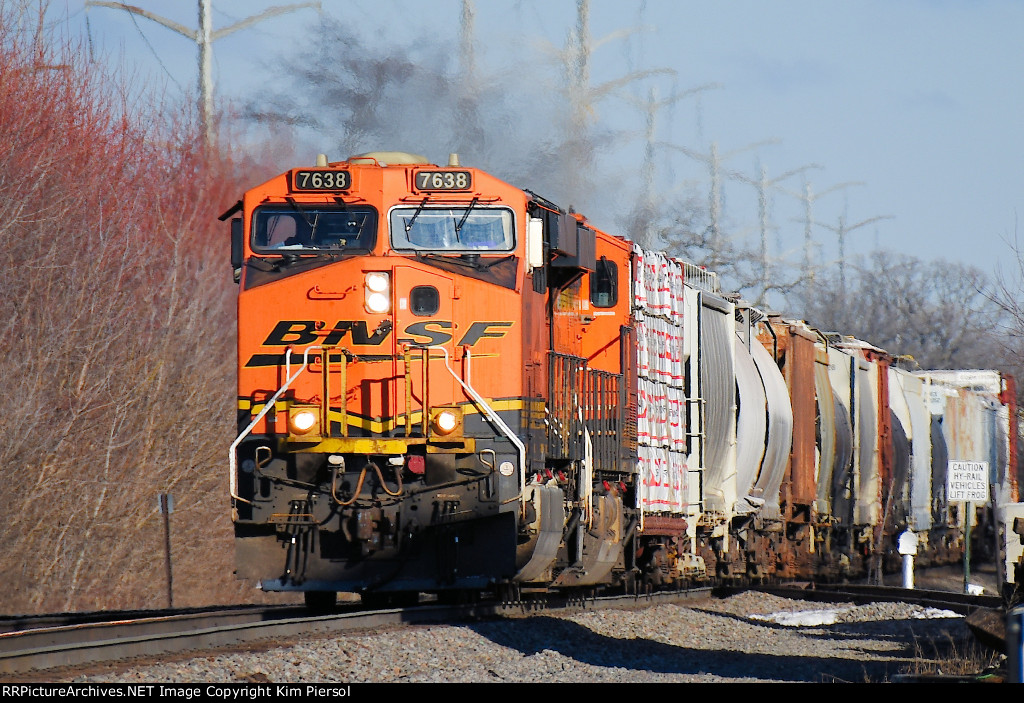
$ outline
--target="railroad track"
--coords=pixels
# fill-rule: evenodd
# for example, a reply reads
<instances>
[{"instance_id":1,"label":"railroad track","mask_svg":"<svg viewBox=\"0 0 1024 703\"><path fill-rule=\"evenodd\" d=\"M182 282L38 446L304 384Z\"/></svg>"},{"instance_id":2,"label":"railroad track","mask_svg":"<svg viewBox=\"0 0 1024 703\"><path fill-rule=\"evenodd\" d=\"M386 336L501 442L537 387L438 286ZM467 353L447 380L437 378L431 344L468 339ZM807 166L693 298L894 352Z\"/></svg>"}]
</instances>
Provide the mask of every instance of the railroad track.
<instances>
[{"instance_id":1,"label":"railroad track","mask_svg":"<svg viewBox=\"0 0 1024 703\"><path fill-rule=\"evenodd\" d=\"M224 617L229 617L233 614L239 617L243 617L254 612L271 613L276 610L284 612L289 611L297 612L302 609L294 605L270 606L238 605L232 606L154 610L142 610L98 611L7 616L0 616L0 637L6 633L83 625L108 623L119 620L131 620L147 618L199 616L206 614L218 614Z\"/></svg>"},{"instance_id":2,"label":"railroad track","mask_svg":"<svg viewBox=\"0 0 1024 703\"><path fill-rule=\"evenodd\" d=\"M796 583L787 585L771 585L719 590L724 593L738 592L742 590L754 590L789 598L825 602L852 602L858 604L873 602L903 602L952 611L962 615L968 615L980 609L1001 609L1004 605L1002 598L994 595L977 596L945 591L921 589L907 589L891 586L845 584L841 585Z\"/></svg>"},{"instance_id":3,"label":"railroad track","mask_svg":"<svg viewBox=\"0 0 1024 703\"><path fill-rule=\"evenodd\" d=\"M528 597L517 603L483 602L458 605L423 603L413 607L370 610L344 605L331 614L311 615L303 608L291 606L254 606L181 612L163 611L52 615L0 619L0 673L9 674L67 666L77 666L140 657L232 646L264 640L274 641L316 634L378 628L397 625L440 623L499 617L514 617L539 611L578 608L598 609L671 602L710 597L711 589L702 588L635 596L604 596L591 598L555 599L540 596Z\"/></svg>"}]
</instances>

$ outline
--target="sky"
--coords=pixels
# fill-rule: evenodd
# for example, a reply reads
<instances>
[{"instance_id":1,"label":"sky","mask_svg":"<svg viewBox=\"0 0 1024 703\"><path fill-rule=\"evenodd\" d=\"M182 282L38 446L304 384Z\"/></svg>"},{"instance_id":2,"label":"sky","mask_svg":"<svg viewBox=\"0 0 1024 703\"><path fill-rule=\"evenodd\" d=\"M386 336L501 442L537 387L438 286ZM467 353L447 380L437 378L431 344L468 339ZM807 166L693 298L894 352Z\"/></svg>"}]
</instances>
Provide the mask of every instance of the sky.
<instances>
[{"instance_id":1,"label":"sky","mask_svg":"<svg viewBox=\"0 0 1024 703\"><path fill-rule=\"evenodd\" d=\"M758 194L747 181L764 173L769 181L804 167L769 190L771 256L793 260L803 258L804 212L800 195L809 183L813 200L815 256L822 263L838 258L836 229L845 222L847 255L864 255L877 248L973 265L991 274L1011 259L1018 214L1024 209L1024 3L1017 0L590 0L591 85L647 69L670 68L676 73L646 82L638 80L595 104L596 118L638 136L644 117L633 103L654 85L660 97L702 86L706 88L657 112L657 139L706 156L714 145L722 160L723 216L735 236L758 238ZM95 54L112 63L122 62L142 80L165 84L169 95L194 96L197 82L196 44L149 19L75 0L51 0L50 17L74 36L87 38ZM272 80L280 82L282 57L307 41L319 22L316 9L302 9L255 24L218 40L213 46L217 101L244 102ZM496 77L525 50L553 55L576 25L577 7L575 0L476 0L477 63ZM323 0L322 11L347 23L373 41L401 43L427 39L449 41L457 53L461 0ZM657 160L657 189L664 198L683 187L707 200L711 181L707 164L679 150L663 149ZM223 28L285 0L214 0L214 29ZM134 0L133 4L195 29L198 4L192 0ZM626 168L634 175L644 144L637 136L623 138L617 158L599 164L611 177ZM605 212L592 219L610 229L614 214ZM436 161L447 154L427 154Z\"/></svg>"}]
</instances>

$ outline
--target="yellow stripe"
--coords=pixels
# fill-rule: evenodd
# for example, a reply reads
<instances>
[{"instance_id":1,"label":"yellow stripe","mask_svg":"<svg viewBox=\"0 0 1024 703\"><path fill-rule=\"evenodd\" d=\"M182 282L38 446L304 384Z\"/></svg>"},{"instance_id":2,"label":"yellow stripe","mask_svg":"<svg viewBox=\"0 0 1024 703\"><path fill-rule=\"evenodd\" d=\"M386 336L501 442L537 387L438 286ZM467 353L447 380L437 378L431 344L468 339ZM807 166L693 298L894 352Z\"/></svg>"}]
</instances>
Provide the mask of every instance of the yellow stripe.
<instances>
[{"instance_id":1,"label":"yellow stripe","mask_svg":"<svg viewBox=\"0 0 1024 703\"><path fill-rule=\"evenodd\" d=\"M379 434L403 427L407 418L404 414L391 418L376 420L347 413L348 426ZM495 412L522 410L526 407L530 420L543 418L545 405L543 401L533 400L509 399L489 402L490 406ZM249 410L252 415L258 414L263 408L265 404L254 404L250 399L238 398L238 410ZM479 410L472 402L466 401L460 405L465 415L480 414ZM329 420L333 422L341 422L343 415L339 409L329 411ZM412 425L419 425L422 421L422 409L412 412ZM289 404L287 401L277 401L275 411L286 412Z\"/></svg>"},{"instance_id":2,"label":"yellow stripe","mask_svg":"<svg viewBox=\"0 0 1024 703\"><path fill-rule=\"evenodd\" d=\"M522 410L525 405L531 414L543 414L544 401L524 401L517 399L508 400L492 401L489 406L496 411L507 411ZM254 404L251 400L239 398L237 404L238 410L250 410L254 414L258 414L265 405L260 403ZM480 414L473 402L467 401L461 404L465 415L474 414ZM277 401L275 409L279 411L287 410L289 403L285 401ZM331 410L331 419L340 419L342 412ZM421 418L422 410L413 411L413 418ZM405 414L397 416L391 420L401 420L404 424ZM367 419L359 419L365 423L374 422ZM353 419L351 412L348 418Z\"/></svg>"},{"instance_id":3,"label":"yellow stripe","mask_svg":"<svg viewBox=\"0 0 1024 703\"><path fill-rule=\"evenodd\" d=\"M475 438L432 438L428 441L424 438L389 438L385 439L369 438L353 438L324 438L314 442L304 441L293 438L289 440L291 449L314 453L336 453L401 455L407 453L410 446L426 445L427 453L433 454L442 453L475 453Z\"/></svg>"},{"instance_id":4,"label":"yellow stripe","mask_svg":"<svg viewBox=\"0 0 1024 703\"><path fill-rule=\"evenodd\" d=\"M238 399L238 410L249 410L252 415L256 415L264 409L265 403L254 404L249 399ZM275 404L275 411L280 412L286 412L288 407L288 401L277 401Z\"/></svg>"},{"instance_id":5,"label":"yellow stripe","mask_svg":"<svg viewBox=\"0 0 1024 703\"><path fill-rule=\"evenodd\" d=\"M358 417L348 413L349 426L363 429L375 433L381 433L391 431L405 426L406 418L405 413L392 418L378 420ZM523 410L523 400L505 400L490 403L490 407L497 412ZM478 409L470 402L460 404L465 415L480 414ZM412 422L414 426L422 422L423 410L417 410L412 413ZM332 409L328 416L332 422L341 422L343 413Z\"/></svg>"}]
</instances>

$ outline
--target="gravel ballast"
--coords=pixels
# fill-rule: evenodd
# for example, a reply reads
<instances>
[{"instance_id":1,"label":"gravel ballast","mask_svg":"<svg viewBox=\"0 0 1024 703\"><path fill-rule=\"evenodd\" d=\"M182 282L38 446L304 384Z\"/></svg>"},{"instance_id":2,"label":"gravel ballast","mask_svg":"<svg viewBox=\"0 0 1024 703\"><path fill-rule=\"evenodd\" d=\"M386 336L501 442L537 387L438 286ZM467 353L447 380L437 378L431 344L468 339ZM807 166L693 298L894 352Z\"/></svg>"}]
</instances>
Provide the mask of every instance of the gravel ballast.
<instances>
[{"instance_id":1,"label":"gravel ballast","mask_svg":"<svg viewBox=\"0 0 1024 703\"><path fill-rule=\"evenodd\" d=\"M968 637L963 618L951 613L929 612L916 605L882 602L863 606L818 604L749 592L721 600L708 599L684 605L659 605L646 608L580 611L565 615L543 614L454 625L421 626L320 637L263 650L220 652L156 663L125 665L65 679L77 682L169 683L213 682L292 683L315 682L365 683L426 682L600 682L623 683L684 682L770 682L885 681L912 668L914 660L933 656L932 642L960 642ZM788 625L793 613L815 611Z\"/></svg>"}]
</instances>

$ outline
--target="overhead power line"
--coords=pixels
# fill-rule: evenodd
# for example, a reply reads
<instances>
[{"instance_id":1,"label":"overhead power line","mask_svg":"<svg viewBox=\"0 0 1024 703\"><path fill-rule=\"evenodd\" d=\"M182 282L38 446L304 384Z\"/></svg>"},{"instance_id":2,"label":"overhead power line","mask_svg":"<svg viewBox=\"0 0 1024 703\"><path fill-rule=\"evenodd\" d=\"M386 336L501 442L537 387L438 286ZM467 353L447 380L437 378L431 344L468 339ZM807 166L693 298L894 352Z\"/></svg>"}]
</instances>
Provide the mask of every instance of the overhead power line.
<instances>
[{"instance_id":1,"label":"overhead power line","mask_svg":"<svg viewBox=\"0 0 1024 703\"><path fill-rule=\"evenodd\" d=\"M306 2L268 8L262 12L219 30L214 30L212 26L212 0L198 0L198 30L193 30L179 23L133 5L105 0L87 0L86 8L97 6L123 10L134 16L138 15L158 23L194 41L199 47L199 102L206 146L212 145L214 136L213 123L213 105L212 43L216 40L268 18L303 8L315 8L319 11L321 7L320 2Z\"/></svg>"}]
</instances>

